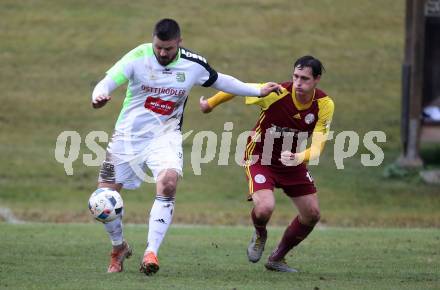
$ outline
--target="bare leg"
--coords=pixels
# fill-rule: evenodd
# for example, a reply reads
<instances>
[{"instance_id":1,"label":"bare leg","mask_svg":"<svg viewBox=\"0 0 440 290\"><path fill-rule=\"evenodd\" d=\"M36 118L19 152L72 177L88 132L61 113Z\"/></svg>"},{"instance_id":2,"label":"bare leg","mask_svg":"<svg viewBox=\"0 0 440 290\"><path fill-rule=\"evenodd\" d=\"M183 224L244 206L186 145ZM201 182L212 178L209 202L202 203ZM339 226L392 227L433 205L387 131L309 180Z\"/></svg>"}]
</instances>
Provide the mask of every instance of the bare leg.
<instances>
[{"instance_id":1,"label":"bare leg","mask_svg":"<svg viewBox=\"0 0 440 290\"><path fill-rule=\"evenodd\" d=\"M254 203L254 207L251 212L252 220L255 228L255 232L252 237L247 249L247 253L249 261L254 263L258 262L261 258L265 245L267 238L267 231L266 226L273 212L275 205L275 199L272 190L264 189L256 192L252 194L252 199Z\"/></svg>"},{"instance_id":2,"label":"bare leg","mask_svg":"<svg viewBox=\"0 0 440 290\"><path fill-rule=\"evenodd\" d=\"M270 219L275 207L275 200L274 195L272 190L267 189L263 189L253 193L252 198L254 204L254 208L252 210L251 215L254 226L258 235L264 237L268 236L267 235L266 225Z\"/></svg>"}]
</instances>

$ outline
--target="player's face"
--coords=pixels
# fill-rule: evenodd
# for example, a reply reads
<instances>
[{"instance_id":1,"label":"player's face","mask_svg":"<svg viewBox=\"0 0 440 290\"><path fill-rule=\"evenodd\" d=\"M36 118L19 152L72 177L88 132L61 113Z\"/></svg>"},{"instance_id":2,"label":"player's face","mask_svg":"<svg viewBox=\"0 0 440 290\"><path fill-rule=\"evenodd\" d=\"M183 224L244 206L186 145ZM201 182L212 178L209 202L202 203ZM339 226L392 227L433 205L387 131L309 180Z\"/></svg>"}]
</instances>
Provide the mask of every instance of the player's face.
<instances>
[{"instance_id":1,"label":"player's face","mask_svg":"<svg viewBox=\"0 0 440 290\"><path fill-rule=\"evenodd\" d=\"M312 70L310 67L295 67L293 74L293 86L295 90L296 95L301 97L302 96L308 96L313 95L313 92L317 85L320 79L320 78L319 74L316 78L313 77Z\"/></svg>"},{"instance_id":2,"label":"player's face","mask_svg":"<svg viewBox=\"0 0 440 290\"><path fill-rule=\"evenodd\" d=\"M153 50L157 60L163 66L165 66L169 64L173 61L177 54L181 40L180 38L166 41L161 40L155 36L153 38Z\"/></svg>"}]
</instances>

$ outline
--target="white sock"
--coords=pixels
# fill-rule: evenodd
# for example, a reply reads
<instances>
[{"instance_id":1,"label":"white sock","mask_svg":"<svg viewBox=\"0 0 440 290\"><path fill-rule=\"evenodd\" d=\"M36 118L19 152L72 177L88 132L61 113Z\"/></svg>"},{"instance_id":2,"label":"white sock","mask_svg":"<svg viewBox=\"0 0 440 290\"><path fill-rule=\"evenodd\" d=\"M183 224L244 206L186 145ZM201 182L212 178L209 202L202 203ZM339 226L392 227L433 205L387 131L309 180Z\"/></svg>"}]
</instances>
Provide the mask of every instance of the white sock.
<instances>
[{"instance_id":1,"label":"white sock","mask_svg":"<svg viewBox=\"0 0 440 290\"><path fill-rule=\"evenodd\" d=\"M174 207L174 197L169 197L158 196L157 195L150 212L149 225L147 245L146 251L152 251L157 255L160 246L170 224L171 224L173 215Z\"/></svg>"},{"instance_id":2,"label":"white sock","mask_svg":"<svg viewBox=\"0 0 440 290\"><path fill-rule=\"evenodd\" d=\"M110 222L104 224L106 230L109 236L113 246L117 246L122 244L123 242L123 236L122 221L121 217L118 217L118 218Z\"/></svg>"}]
</instances>

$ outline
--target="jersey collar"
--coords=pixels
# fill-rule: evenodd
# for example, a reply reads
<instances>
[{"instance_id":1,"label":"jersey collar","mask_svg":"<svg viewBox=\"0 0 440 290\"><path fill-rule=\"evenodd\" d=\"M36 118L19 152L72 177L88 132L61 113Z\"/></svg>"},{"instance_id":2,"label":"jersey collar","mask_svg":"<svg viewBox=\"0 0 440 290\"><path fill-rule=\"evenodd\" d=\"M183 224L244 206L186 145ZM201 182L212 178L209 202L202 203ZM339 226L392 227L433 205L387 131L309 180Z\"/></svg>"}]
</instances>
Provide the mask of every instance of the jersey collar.
<instances>
[{"instance_id":1,"label":"jersey collar","mask_svg":"<svg viewBox=\"0 0 440 290\"><path fill-rule=\"evenodd\" d=\"M304 104L298 101L296 97L296 93L293 86L292 87L292 94L291 92L293 102L297 109L300 110L305 110L309 108L312 104L314 100L316 93L316 89L314 89L313 96L311 100L308 103Z\"/></svg>"}]
</instances>

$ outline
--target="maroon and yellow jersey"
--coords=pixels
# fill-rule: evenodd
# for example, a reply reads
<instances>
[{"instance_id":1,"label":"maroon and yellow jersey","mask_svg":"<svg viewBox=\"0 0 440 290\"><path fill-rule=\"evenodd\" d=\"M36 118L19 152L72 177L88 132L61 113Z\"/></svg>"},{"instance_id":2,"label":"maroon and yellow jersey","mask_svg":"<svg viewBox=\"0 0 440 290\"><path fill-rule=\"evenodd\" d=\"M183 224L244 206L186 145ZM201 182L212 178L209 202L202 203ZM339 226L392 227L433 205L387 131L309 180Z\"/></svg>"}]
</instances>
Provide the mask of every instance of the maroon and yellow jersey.
<instances>
[{"instance_id":1,"label":"maroon and yellow jersey","mask_svg":"<svg viewBox=\"0 0 440 290\"><path fill-rule=\"evenodd\" d=\"M305 148L307 138L313 135L321 134L326 137L328 133L334 109L334 105L331 99L326 93L319 89L315 89L314 95L311 101L306 104L300 103L296 98L294 89L292 92L292 81L280 84L286 89L280 94L272 93L267 96L262 98L254 97L246 97L246 104L252 104L259 105L261 109L260 115L251 135L248 139L245 154L245 158L247 164L257 162L263 165L271 165L277 167L284 167L280 160L281 152L285 151L298 152L306 152ZM305 159L309 160L310 151ZM297 147L299 141L304 143ZM304 167L304 163L297 166Z\"/></svg>"}]
</instances>

